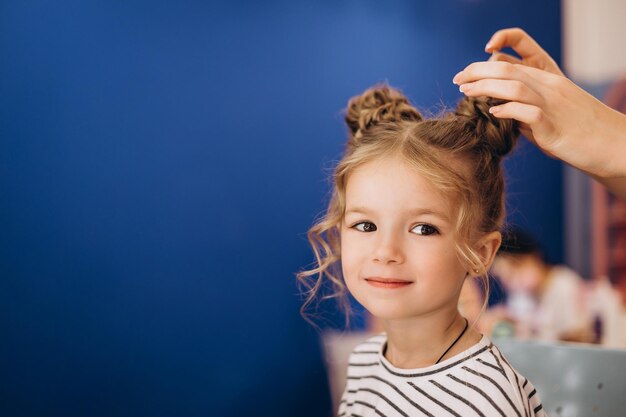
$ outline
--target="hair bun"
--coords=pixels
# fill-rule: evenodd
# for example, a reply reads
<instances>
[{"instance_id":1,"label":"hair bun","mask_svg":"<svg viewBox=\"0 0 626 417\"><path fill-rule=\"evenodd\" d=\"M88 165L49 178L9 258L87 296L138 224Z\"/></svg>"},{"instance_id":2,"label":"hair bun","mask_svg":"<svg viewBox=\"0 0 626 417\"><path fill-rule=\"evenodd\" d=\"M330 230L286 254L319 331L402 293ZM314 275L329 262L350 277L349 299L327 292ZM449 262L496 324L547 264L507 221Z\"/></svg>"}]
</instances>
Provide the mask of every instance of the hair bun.
<instances>
[{"instance_id":1,"label":"hair bun","mask_svg":"<svg viewBox=\"0 0 626 417\"><path fill-rule=\"evenodd\" d=\"M422 120L422 116L414 107L410 105L407 98L399 91L384 84L381 84L368 89L360 95L350 99L346 113L345 120L350 130L353 137L358 137L365 131L374 125L383 122L388 122L402 120L418 121Z\"/></svg>"},{"instance_id":2,"label":"hair bun","mask_svg":"<svg viewBox=\"0 0 626 417\"><path fill-rule=\"evenodd\" d=\"M512 119L500 119L489 113L489 109L494 106L504 103L506 101L482 96L480 97L465 97L460 101L456 110L456 115L461 117L466 120L467 127L472 130L479 141L480 145L487 151L501 159L513 149L520 134L518 122Z\"/></svg>"}]
</instances>

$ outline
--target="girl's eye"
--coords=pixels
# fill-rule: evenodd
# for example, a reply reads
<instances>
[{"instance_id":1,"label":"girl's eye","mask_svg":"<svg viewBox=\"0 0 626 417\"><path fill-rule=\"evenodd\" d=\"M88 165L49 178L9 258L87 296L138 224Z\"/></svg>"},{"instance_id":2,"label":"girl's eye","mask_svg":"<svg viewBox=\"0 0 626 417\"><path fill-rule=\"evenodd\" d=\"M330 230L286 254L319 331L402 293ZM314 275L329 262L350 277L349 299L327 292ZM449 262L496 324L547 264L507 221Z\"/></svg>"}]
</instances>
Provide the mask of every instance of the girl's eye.
<instances>
[{"instance_id":1,"label":"girl's eye","mask_svg":"<svg viewBox=\"0 0 626 417\"><path fill-rule=\"evenodd\" d=\"M417 234L422 235L431 235L439 232L438 231L438 230L432 226L427 224L419 224L413 228L413 230L417 230Z\"/></svg>"},{"instance_id":2,"label":"girl's eye","mask_svg":"<svg viewBox=\"0 0 626 417\"><path fill-rule=\"evenodd\" d=\"M375 225L373 223L369 222L360 222L351 227L363 232L369 232L376 231L377 229Z\"/></svg>"}]
</instances>

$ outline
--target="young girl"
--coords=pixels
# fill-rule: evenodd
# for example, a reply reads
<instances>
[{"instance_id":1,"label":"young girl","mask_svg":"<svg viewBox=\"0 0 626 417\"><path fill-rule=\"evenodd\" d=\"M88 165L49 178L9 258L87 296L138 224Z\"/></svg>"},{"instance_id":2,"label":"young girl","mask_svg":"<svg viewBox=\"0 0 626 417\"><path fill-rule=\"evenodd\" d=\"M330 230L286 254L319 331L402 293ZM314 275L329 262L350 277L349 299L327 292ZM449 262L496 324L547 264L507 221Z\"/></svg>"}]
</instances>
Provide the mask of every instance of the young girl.
<instances>
[{"instance_id":1,"label":"young girl","mask_svg":"<svg viewBox=\"0 0 626 417\"><path fill-rule=\"evenodd\" d=\"M310 229L308 235L317 259L317 268L298 273L299 280L306 286L308 298L303 306L303 313L329 283L334 292L323 297L337 297L348 313L346 289L373 315L382 322L385 332L359 345L350 355L347 384L338 411L339 416L543 416L542 404L531 383L514 369L487 337L478 333L458 311L458 298L465 279L485 278L500 244L504 215L504 182L500 161L513 147L519 133L514 121L491 118L489 107L499 103L486 98L463 98L455 112L439 118L424 119L400 92L381 84L350 100L346 116L349 133L345 154L335 169L333 194L325 216Z\"/></svg>"}]
</instances>

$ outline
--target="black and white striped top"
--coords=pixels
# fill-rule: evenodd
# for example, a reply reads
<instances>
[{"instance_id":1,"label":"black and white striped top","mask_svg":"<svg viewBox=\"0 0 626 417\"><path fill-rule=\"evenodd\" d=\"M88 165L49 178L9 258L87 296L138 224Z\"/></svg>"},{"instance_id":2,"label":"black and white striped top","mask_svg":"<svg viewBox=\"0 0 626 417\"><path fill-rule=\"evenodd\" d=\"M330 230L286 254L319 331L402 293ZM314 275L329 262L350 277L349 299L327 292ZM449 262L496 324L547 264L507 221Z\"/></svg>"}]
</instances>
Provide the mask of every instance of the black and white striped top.
<instances>
[{"instance_id":1,"label":"black and white striped top","mask_svg":"<svg viewBox=\"0 0 626 417\"><path fill-rule=\"evenodd\" d=\"M384 417L409 416L444 416L469 417L473 416L488 417L494 416L511 417L546 417L540 399L531 383L513 368L493 343L485 335L478 343L467 350L435 365L417 369L402 369L394 367L382 354L387 335L381 333L356 347L350 356L347 383L338 411L338 416L380 416Z\"/></svg>"}]
</instances>

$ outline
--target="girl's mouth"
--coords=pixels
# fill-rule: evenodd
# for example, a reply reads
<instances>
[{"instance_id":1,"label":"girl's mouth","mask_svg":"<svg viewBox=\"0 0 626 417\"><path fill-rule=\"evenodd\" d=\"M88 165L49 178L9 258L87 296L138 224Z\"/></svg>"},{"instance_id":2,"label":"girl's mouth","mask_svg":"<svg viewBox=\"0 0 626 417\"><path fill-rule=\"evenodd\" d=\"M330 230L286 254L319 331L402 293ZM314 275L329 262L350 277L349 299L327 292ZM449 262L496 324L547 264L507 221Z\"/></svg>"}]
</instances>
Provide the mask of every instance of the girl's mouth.
<instances>
[{"instance_id":1,"label":"girl's mouth","mask_svg":"<svg viewBox=\"0 0 626 417\"><path fill-rule=\"evenodd\" d=\"M370 285L379 288L393 289L402 288L410 285L414 282L405 280L384 278L373 277L371 278L366 278L365 281Z\"/></svg>"}]
</instances>

